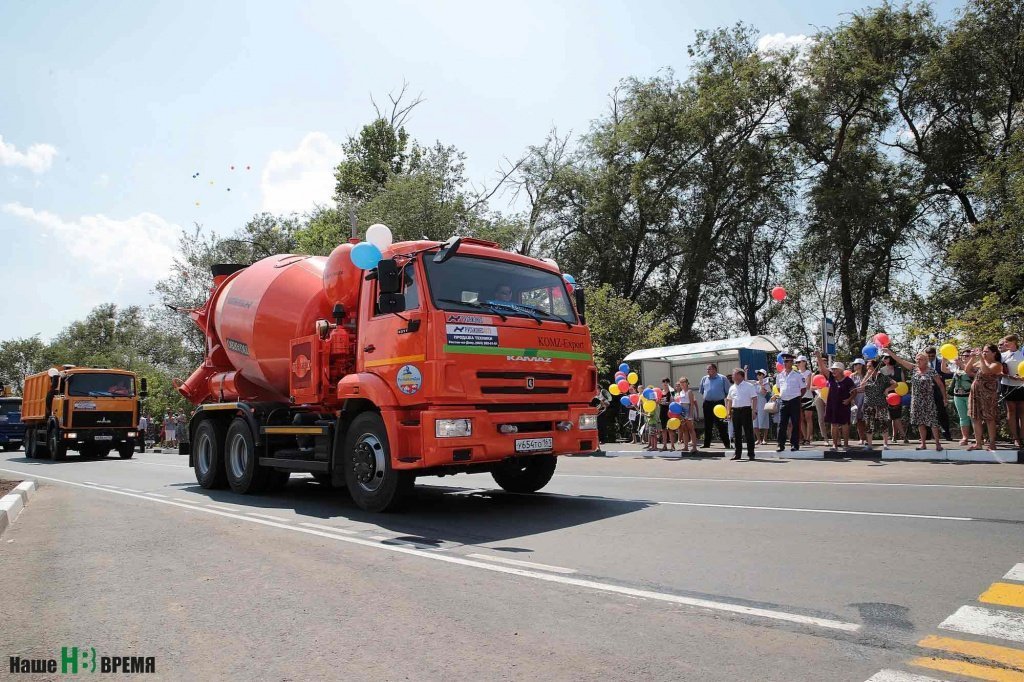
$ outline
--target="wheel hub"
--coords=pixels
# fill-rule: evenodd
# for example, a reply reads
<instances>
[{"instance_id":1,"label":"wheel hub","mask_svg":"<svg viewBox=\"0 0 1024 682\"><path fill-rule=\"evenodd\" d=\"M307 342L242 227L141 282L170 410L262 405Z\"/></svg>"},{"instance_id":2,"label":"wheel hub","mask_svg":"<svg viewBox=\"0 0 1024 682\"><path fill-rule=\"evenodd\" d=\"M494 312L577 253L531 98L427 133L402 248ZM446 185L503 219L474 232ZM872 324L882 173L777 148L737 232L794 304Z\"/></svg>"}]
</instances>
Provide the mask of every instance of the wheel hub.
<instances>
[{"instance_id":1,"label":"wheel hub","mask_svg":"<svg viewBox=\"0 0 1024 682\"><path fill-rule=\"evenodd\" d=\"M352 471L359 486L368 492L375 492L381 485L384 479L385 467L383 446L379 439L370 432L361 436L355 445L352 456Z\"/></svg>"}]
</instances>

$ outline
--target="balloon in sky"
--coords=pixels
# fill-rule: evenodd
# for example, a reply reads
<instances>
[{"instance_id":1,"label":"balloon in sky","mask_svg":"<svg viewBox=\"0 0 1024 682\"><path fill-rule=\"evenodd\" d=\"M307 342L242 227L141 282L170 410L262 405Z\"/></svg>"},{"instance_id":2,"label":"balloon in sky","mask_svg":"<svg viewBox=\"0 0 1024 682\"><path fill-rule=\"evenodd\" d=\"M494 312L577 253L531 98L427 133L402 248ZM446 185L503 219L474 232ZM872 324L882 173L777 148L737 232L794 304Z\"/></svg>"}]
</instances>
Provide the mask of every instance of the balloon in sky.
<instances>
[{"instance_id":1,"label":"balloon in sky","mask_svg":"<svg viewBox=\"0 0 1024 682\"><path fill-rule=\"evenodd\" d=\"M576 284L576 280L575 279L571 274L566 273L564 274L563 275L563 279L570 284L574 285Z\"/></svg>"},{"instance_id":2,"label":"balloon in sky","mask_svg":"<svg viewBox=\"0 0 1024 682\"><path fill-rule=\"evenodd\" d=\"M350 257L353 263L361 269L366 270L374 268L382 258L381 250L376 246L368 242L361 242L353 247L350 253Z\"/></svg>"},{"instance_id":3,"label":"balloon in sky","mask_svg":"<svg viewBox=\"0 0 1024 682\"><path fill-rule=\"evenodd\" d=\"M367 229L366 236L366 241L378 247L382 252L392 245L393 239L391 230L384 224L378 223L372 225Z\"/></svg>"},{"instance_id":4,"label":"balloon in sky","mask_svg":"<svg viewBox=\"0 0 1024 682\"><path fill-rule=\"evenodd\" d=\"M941 346L939 350L942 357L948 361L954 360L958 357L958 352L956 346L950 343L946 343Z\"/></svg>"},{"instance_id":5,"label":"balloon in sky","mask_svg":"<svg viewBox=\"0 0 1024 682\"><path fill-rule=\"evenodd\" d=\"M873 340L876 345L882 348L888 347L890 343L890 337L886 334L880 332L874 336Z\"/></svg>"},{"instance_id":6,"label":"balloon in sky","mask_svg":"<svg viewBox=\"0 0 1024 682\"><path fill-rule=\"evenodd\" d=\"M630 370L629 364L623 363L619 365L619 371L624 373L628 373Z\"/></svg>"},{"instance_id":7,"label":"balloon in sky","mask_svg":"<svg viewBox=\"0 0 1024 682\"><path fill-rule=\"evenodd\" d=\"M780 286L777 286L771 289L771 297L777 302L781 302L786 298L787 294L786 289Z\"/></svg>"},{"instance_id":8,"label":"balloon in sky","mask_svg":"<svg viewBox=\"0 0 1024 682\"><path fill-rule=\"evenodd\" d=\"M873 344L866 344L862 349L862 354L865 359L869 360L877 358L878 354L878 347Z\"/></svg>"}]
</instances>

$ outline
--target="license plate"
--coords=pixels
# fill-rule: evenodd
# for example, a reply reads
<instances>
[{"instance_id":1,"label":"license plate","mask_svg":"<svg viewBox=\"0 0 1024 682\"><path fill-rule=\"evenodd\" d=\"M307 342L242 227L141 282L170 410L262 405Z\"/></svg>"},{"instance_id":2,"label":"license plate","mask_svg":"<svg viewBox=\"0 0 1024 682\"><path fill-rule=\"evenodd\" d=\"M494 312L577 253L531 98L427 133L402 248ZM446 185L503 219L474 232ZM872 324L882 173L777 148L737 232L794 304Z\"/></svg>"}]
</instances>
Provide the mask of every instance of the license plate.
<instances>
[{"instance_id":1,"label":"license plate","mask_svg":"<svg viewBox=\"0 0 1024 682\"><path fill-rule=\"evenodd\" d=\"M537 438L517 439L515 442L515 448L516 452L525 452L544 451L553 449L553 438Z\"/></svg>"},{"instance_id":2,"label":"license plate","mask_svg":"<svg viewBox=\"0 0 1024 682\"><path fill-rule=\"evenodd\" d=\"M113 436L107 435L100 435L94 437L95 442L96 441L111 441L113 440Z\"/></svg>"}]
</instances>

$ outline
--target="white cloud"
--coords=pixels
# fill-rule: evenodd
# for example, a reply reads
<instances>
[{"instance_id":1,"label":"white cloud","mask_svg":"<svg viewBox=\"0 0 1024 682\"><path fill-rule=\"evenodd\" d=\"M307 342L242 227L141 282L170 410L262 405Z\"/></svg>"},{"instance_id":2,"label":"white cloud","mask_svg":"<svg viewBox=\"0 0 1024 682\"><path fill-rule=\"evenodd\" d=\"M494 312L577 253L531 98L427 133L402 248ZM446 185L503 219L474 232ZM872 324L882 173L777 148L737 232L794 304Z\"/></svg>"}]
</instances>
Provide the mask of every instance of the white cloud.
<instances>
[{"instance_id":1,"label":"white cloud","mask_svg":"<svg viewBox=\"0 0 1024 682\"><path fill-rule=\"evenodd\" d=\"M302 140L295 150L278 150L271 153L261 176L262 210L275 213L306 212L319 205L332 203L335 187L334 169L342 159L341 146L323 132L310 132Z\"/></svg>"},{"instance_id":2,"label":"white cloud","mask_svg":"<svg viewBox=\"0 0 1024 682\"><path fill-rule=\"evenodd\" d=\"M152 213L143 213L121 220L113 219L100 214L67 220L47 211L39 211L13 201L0 207L3 212L41 227L43 236L57 244L60 248L54 250L58 257L70 266L61 270L73 285L103 281L112 298L116 295L123 294L137 298L140 293L147 293L155 282L168 274L175 254L181 228ZM81 283L73 281L76 274L84 279Z\"/></svg>"},{"instance_id":3,"label":"white cloud","mask_svg":"<svg viewBox=\"0 0 1024 682\"><path fill-rule=\"evenodd\" d=\"M2 134L0 136L0 165L7 167L17 167L24 168L34 173L39 174L48 170L51 166L53 160L57 153L57 149L53 145L42 143L31 144L25 152L21 152L12 144L4 143Z\"/></svg>"},{"instance_id":4,"label":"white cloud","mask_svg":"<svg viewBox=\"0 0 1024 682\"><path fill-rule=\"evenodd\" d=\"M760 38L757 43L757 49L761 52L772 52L787 51L795 48L800 52L804 52L813 44L814 39L802 34L790 35L779 33L765 35Z\"/></svg>"}]
</instances>

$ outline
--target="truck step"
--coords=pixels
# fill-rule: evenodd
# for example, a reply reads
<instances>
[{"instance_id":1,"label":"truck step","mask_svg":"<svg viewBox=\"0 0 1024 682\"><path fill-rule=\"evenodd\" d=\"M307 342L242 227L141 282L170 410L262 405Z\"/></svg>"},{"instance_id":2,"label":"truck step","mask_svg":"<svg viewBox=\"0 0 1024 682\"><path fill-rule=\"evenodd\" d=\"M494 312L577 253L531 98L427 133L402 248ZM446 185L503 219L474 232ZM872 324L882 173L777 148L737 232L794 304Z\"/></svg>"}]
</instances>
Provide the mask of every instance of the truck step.
<instances>
[{"instance_id":1,"label":"truck step","mask_svg":"<svg viewBox=\"0 0 1024 682\"><path fill-rule=\"evenodd\" d=\"M271 457L261 457L258 462L264 466L301 471L316 472L328 472L328 462L303 459L298 459Z\"/></svg>"},{"instance_id":2,"label":"truck step","mask_svg":"<svg viewBox=\"0 0 1024 682\"><path fill-rule=\"evenodd\" d=\"M261 434L272 435L287 435L306 436L329 435L331 426L327 425L276 425L272 426L262 426L260 429Z\"/></svg>"}]
</instances>

